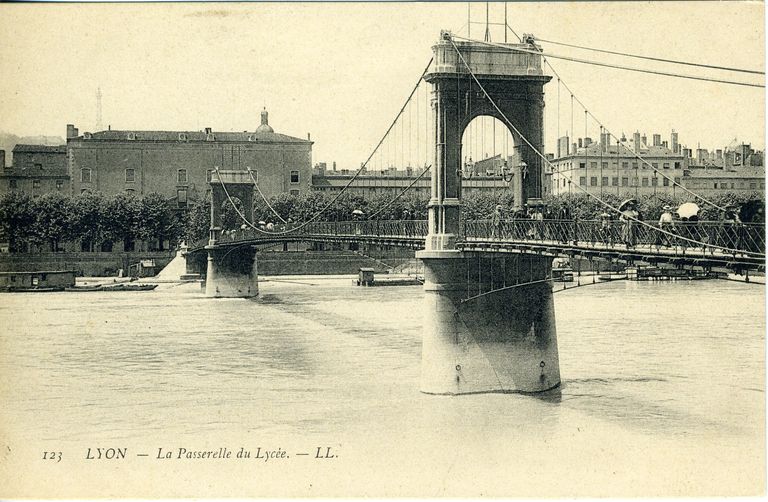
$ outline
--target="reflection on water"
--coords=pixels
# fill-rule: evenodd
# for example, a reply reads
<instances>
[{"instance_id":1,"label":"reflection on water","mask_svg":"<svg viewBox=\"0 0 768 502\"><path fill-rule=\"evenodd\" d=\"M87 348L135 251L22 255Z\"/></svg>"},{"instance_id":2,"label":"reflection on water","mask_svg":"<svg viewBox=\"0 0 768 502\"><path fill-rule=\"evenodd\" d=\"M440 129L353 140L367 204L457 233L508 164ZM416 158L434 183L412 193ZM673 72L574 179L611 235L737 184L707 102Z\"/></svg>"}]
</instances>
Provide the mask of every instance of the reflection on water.
<instances>
[{"instance_id":1,"label":"reflection on water","mask_svg":"<svg viewBox=\"0 0 768 502\"><path fill-rule=\"evenodd\" d=\"M44 440L140 439L149 436L195 437L224 430L232 436L257 433L346 437L373 432L382 438L461 435L465 441L503 437L557 437L573 429L612 427L634 435L670 438L720 437L762 445L764 417L764 298L761 286L715 281L655 283L614 283L555 294L562 387L540 395L481 394L454 398L424 395L418 392L422 291L420 287L357 288L347 279L303 278L294 282L263 282L259 300L203 299L197 285L163 286L150 293L64 293L4 295L0 309L0 374L6 415L26 434Z\"/></svg>"}]
</instances>

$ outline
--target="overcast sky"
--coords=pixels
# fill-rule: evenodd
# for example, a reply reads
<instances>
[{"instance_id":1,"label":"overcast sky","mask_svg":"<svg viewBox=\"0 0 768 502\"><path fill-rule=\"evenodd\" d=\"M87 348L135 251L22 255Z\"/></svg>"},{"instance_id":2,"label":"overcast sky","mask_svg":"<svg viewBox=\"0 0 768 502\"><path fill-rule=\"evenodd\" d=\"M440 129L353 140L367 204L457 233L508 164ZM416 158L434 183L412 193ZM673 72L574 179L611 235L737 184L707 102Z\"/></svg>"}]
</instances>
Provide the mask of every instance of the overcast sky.
<instances>
[{"instance_id":1,"label":"overcast sky","mask_svg":"<svg viewBox=\"0 0 768 502\"><path fill-rule=\"evenodd\" d=\"M431 46L444 28L466 35L467 3L208 4L0 5L0 130L21 135L65 135L65 124L74 123L83 131L95 130L97 86L103 91L103 123L115 129L214 130L254 130L263 105L270 111L270 122L277 132L305 138L309 131L315 143L313 161L335 161L350 168L363 161L398 110L431 55ZM533 33L541 38L661 57L764 70L764 4L743 2L617 3L508 3L509 23L519 33ZM684 144L709 148L722 147L735 138L764 148L764 90L647 75L552 60L561 77L613 132L660 132L665 140L673 127ZM547 86L546 150L555 151L557 96L555 81ZM543 44L545 51L638 66L650 64ZM678 72L761 82L762 77L657 65L649 65ZM561 91L560 134L570 127L570 109L565 91ZM472 21L485 21L485 3L472 4ZM491 21L503 21L503 3L491 4ZM575 127L580 136L584 126L582 111ZM482 37L483 26L473 25L473 37ZM492 40L502 42L503 33L496 31Z\"/></svg>"}]
</instances>

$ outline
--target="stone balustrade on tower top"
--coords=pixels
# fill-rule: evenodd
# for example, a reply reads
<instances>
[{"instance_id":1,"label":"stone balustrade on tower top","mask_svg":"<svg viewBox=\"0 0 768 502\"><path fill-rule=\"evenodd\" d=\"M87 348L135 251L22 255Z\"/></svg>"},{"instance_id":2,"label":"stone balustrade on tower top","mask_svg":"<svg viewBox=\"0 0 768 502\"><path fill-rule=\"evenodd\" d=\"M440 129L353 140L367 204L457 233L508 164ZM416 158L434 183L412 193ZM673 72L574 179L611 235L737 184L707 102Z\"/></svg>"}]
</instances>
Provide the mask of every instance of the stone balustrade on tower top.
<instances>
[{"instance_id":1,"label":"stone balustrade on tower top","mask_svg":"<svg viewBox=\"0 0 768 502\"><path fill-rule=\"evenodd\" d=\"M211 172L211 183L216 183L223 182L229 184L253 184L253 180L250 173L248 171L240 170L220 170Z\"/></svg>"},{"instance_id":2,"label":"stone balustrade on tower top","mask_svg":"<svg viewBox=\"0 0 768 502\"><path fill-rule=\"evenodd\" d=\"M525 52L516 52L509 49L542 50L537 45L528 43L488 45L476 42L452 40L461 53L472 72L477 76L520 76L543 75L542 56ZM444 34L434 47L435 63L429 74L467 74L467 68L456 52L451 42L450 34Z\"/></svg>"}]
</instances>

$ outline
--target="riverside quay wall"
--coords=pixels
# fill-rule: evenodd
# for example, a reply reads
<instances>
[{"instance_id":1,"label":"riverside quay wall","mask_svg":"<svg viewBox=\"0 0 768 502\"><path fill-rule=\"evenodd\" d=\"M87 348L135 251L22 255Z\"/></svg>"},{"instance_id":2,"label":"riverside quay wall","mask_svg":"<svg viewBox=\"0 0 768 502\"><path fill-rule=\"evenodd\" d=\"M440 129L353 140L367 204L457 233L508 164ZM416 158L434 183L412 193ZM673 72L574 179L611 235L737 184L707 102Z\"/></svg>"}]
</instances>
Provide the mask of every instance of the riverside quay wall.
<instances>
[{"instance_id":1,"label":"riverside quay wall","mask_svg":"<svg viewBox=\"0 0 768 502\"><path fill-rule=\"evenodd\" d=\"M48 253L0 253L0 272L51 270L75 270L78 276L116 276L121 268L126 276L130 267L142 260L155 260L155 270L160 270L168 264L175 255L175 251L164 251L160 252L143 252L139 253L119 252L70 252Z\"/></svg>"}]
</instances>

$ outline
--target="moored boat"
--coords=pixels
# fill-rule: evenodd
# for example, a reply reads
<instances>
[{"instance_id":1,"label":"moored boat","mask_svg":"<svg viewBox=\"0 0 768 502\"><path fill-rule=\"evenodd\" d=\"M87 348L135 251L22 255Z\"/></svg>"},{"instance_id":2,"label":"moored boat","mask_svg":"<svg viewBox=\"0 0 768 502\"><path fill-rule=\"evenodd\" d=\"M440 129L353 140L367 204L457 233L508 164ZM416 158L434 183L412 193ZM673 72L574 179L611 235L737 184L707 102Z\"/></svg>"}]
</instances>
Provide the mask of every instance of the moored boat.
<instances>
[{"instance_id":1,"label":"moored boat","mask_svg":"<svg viewBox=\"0 0 768 502\"><path fill-rule=\"evenodd\" d=\"M66 291L82 292L99 291L101 290L101 286L99 283L98 285L86 286L80 286L66 287L65 290Z\"/></svg>"},{"instance_id":2,"label":"moored boat","mask_svg":"<svg viewBox=\"0 0 768 502\"><path fill-rule=\"evenodd\" d=\"M36 293L53 292L57 292L64 291L65 287L15 287L11 286L9 287L5 287L2 291L13 293Z\"/></svg>"},{"instance_id":3,"label":"moored boat","mask_svg":"<svg viewBox=\"0 0 768 502\"><path fill-rule=\"evenodd\" d=\"M610 274L599 274L598 277L599 280L604 281L627 280L627 274L612 274L608 273Z\"/></svg>"},{"instance_id":4,"label":"moored boat","mask_svg":"<svg viewBox=\"0 0 768 502\"><path fill-rule=\"evenodd\" d=\"M155 289L159 285L155 284L117 284L117 285L105 287L101 288L100 291L150 291Z\"/></svg>"}]
</instances>

